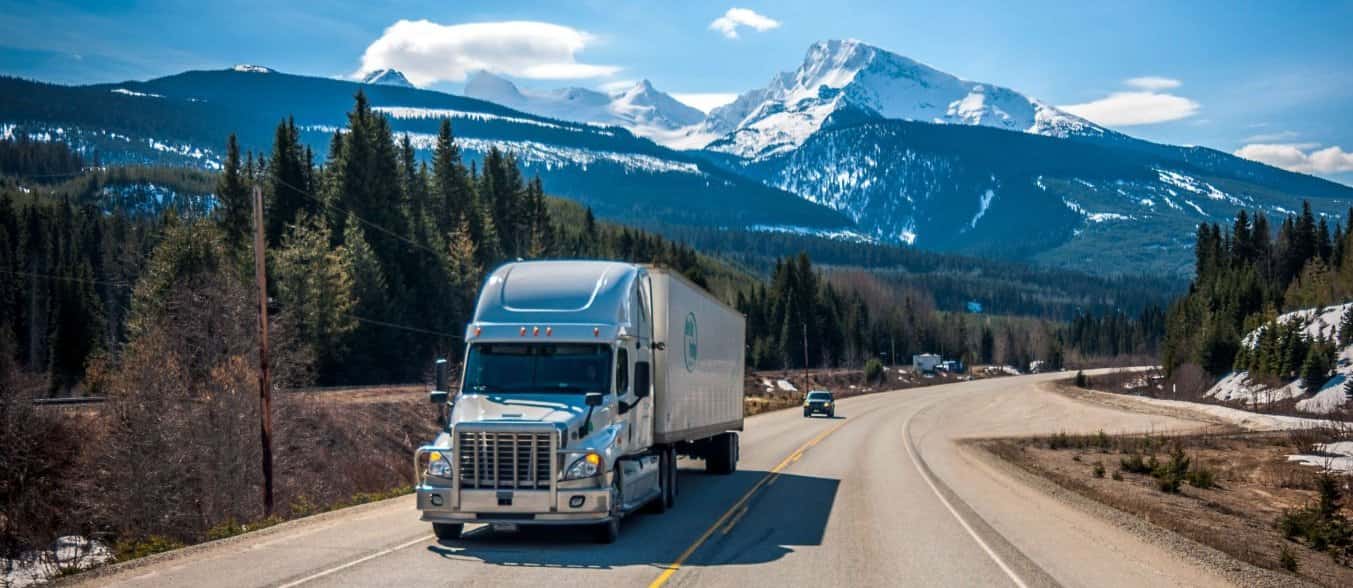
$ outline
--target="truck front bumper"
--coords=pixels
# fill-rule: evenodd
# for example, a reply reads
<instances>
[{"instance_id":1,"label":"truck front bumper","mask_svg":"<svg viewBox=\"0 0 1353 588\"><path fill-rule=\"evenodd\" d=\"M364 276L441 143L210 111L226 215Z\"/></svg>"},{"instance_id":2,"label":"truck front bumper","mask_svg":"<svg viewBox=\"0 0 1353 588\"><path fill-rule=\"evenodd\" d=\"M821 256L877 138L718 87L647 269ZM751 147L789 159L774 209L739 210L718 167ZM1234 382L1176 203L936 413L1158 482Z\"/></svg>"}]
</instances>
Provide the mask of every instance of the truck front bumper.
<instances>
[{"instance_id":1,"label":"truck front bumper","mask_svg":"<svg viewBox=\"0 0 1353 588\"><path fill-rule=\"evenodd\" d=\"M608 488L568 489L560 488L551 505L551 492L547 490L522 490L460 489L458 508L453 500L454 488L447 486L436 486L423 483L416 488L417 505L423 521L446 523L467 523L471 522L529 524L571 524L609 521L610 513L610 492Z\"/></svg>"}]
</instances>

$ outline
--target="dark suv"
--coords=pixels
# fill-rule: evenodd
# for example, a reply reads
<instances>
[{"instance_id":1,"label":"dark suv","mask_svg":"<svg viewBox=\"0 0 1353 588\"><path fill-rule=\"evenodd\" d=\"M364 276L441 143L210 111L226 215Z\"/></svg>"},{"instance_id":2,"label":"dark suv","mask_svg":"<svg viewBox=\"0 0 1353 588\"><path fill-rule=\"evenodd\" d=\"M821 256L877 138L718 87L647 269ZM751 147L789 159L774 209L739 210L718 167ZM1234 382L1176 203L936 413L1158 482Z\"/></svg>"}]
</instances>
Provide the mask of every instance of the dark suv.
<instances>
[{"instance_id":1,"label":"dark suv","mask_svg":"<svg viewBox=\"0 0 1353 588\"><path fill-rule=\"evenodd\" d=\"M830 392L825 390L815 390L808 393L803 406L803 411L804 417L809 417L816 413L823 414L829 417L834 417L834 401Z\"/></svg>"}]
</instances>

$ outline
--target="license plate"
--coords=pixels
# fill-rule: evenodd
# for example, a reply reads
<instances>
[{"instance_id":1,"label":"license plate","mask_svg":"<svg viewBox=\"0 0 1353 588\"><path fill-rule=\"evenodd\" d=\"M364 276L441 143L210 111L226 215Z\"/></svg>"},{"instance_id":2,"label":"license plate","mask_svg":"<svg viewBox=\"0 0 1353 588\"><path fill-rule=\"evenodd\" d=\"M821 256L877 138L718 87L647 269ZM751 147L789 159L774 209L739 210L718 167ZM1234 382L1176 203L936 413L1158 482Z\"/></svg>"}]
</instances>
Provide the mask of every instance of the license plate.
<instances>
[{"instance_id":1,"label":"license plate","mask_svg":"<svg viewBox=\"0 0 1353 588\"><path fill-rule=\"evenodd\" d=\"M514 533L519 531L520 527L517 523L494 523L490 526L494 532L503 532Z\"/></svg>"}]
</instances>

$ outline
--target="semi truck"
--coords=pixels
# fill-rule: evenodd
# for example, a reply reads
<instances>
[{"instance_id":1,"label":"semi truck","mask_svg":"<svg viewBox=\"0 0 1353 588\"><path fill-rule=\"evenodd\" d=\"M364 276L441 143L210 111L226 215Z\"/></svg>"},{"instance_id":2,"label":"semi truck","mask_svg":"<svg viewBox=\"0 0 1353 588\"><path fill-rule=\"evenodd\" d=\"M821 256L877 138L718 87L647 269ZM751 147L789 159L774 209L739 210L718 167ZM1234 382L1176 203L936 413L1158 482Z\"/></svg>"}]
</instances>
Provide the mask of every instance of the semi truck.
<instances>
[{"instance_id":1,"label":"semi truck","mask_svg":"<svg viewBox=\"0 0 1353 588\"><path fill-rule=\"evenodd\" d=\"M526 261L501 265L486 278L465 333L465 350L458 389L447 390L445 361L439 361L432 399L443 415L444 427L433 442L418 449L414 457L417 508L440 540L457 539L467 523L487 523L501 528L522 525L593 525L597 541L610 544L618 538L622 518L643 508L660 513L674 506L678 493L678 456L700 459L710 474L734 473L739 458L738 433L743 427L744 317L678 273L659 267L607 261Z\"/></svg>"}]
</instances>

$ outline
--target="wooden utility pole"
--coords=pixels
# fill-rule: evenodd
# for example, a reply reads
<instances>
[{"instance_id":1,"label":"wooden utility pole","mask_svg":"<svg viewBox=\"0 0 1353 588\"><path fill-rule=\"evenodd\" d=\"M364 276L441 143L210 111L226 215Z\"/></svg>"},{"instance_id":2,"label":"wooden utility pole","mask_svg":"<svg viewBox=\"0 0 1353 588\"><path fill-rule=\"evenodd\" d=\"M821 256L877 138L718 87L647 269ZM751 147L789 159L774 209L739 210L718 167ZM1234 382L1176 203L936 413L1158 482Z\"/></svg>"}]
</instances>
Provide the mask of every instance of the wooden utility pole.
<instances>
[{"instance_id":1,"label":"wooden utility pole","mask_svg":"<svg viewBox=\"0 0 1353 588\"><path fill-rule=\"evenodd\" d=\"M811 384L809 374L809 355L807 331L806 326L806 321L803 324L803 333L804 359L805 363L804 367L805 387L805 394L811 390Z\"/></svg>"},{"instance_id":2,"label":"wooden utility pole","mask_svg":"<svg viewBox=\"0 0 1353 588\"><path fill-rule=\"evenodd\" d=\"M253 189L254 234L255 271L259 300L259 382L262 458L262 466L264 481L264 489L263 500L266 516L271 516L274 510L273 487L271 396L271 388L269 370L268 315L266 281L266 265L264 243L263 206L261 190L256 184Z\"/></svg>"}]
</instances>

